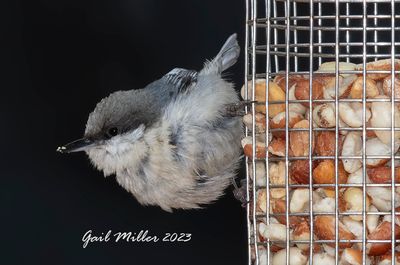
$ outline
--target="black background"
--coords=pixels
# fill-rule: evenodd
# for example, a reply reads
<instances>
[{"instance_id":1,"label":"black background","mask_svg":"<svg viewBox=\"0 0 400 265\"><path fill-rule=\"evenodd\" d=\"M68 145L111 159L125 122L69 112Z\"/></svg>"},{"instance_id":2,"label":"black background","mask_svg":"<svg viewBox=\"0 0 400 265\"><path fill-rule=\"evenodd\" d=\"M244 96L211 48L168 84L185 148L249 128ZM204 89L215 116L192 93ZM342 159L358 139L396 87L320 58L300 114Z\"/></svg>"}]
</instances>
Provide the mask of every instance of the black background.
<instances>
[{"instance_id":1,"label":"black background","mask_svg":"<svg viewBox=\"0 0 400 265\"><path fill-rule=\"evenodd\" d=\"M114 177L104 178L101 172L94 170L84 154L61 155L55 152L56 146L82 136L87 117L99 100L114 91L142 87L176 67L200 69L204 61L213 57L230 34L237 31L241 47L244 47L244 1L214 0L190 1L119 0L109 1L44 0L40 1L0 1L0 22L2 30L1 70L1 168L0 217L1 229L0 264L159 264L246 264L247 256L245 212L230 192L216 203L203 210L164 212L156 207L143 207L127 192L116 183ZM82 248L82 236L88 229L97 235L110 229L114 232L148 230L151 235L163 236L167 232L192 232L192 241L185 243L92 243L86 249ZM240 88L243 78L243 52L238 64L231 69L229 78Z\"/></svg>"}]
</instances>

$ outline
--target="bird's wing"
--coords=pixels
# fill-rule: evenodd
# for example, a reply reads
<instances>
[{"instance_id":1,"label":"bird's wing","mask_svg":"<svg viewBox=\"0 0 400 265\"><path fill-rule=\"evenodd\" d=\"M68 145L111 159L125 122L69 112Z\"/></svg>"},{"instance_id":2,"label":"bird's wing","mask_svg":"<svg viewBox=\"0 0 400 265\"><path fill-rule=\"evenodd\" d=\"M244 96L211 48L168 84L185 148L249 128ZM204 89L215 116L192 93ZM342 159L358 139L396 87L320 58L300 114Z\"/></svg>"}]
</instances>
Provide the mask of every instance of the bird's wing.
<instances>
[{"instance_id":1,"label":"bird's wing","mask_svg":"<svg viewBox=\"0 0 400 265\"><path fill-rule=\"evenodd\" d=\"M164 76L163 79L168 83L174 86L178 91L178 93L184 92L195 83L197 82L198 71L190 70L179 68L175 68Z\"/></svg>"}]
</instances>

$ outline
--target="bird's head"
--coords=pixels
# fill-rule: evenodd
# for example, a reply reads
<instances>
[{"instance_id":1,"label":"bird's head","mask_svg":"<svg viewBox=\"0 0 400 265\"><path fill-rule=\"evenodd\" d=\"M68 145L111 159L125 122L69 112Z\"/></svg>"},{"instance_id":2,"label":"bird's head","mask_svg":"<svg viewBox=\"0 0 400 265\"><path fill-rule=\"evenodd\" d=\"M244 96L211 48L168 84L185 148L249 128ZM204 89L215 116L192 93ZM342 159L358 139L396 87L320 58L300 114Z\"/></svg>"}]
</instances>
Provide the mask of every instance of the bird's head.
<instances>
[{"instance_id":1,"label":"bird's head","mask_svg":"<svg viewBox=\"0 0 400 265\"><path fill-rule=\"evenodd\" d=\"M154 109L150 107L149 99L143 96L141 90L132 90L128 91L121 91L115 92L100 101L93 112L89 116L86 126L85 132L83 137L58 148L57 151L64 153L68 153L81 151L85 151L98 168L102 169L101 163L113 163L124 155L124 153L131 151L134 146L144 135L146 128L152 125L157 119Z\"/></svg>"}]
</instances>

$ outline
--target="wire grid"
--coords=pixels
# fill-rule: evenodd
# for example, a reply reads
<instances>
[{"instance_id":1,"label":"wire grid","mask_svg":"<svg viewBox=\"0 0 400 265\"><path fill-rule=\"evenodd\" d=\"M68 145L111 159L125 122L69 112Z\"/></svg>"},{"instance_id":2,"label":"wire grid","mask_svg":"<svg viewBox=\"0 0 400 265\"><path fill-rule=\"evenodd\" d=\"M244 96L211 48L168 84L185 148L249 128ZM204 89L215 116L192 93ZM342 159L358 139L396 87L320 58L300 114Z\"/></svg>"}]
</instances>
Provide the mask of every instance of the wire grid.
<instances>
[{"instance_id":1,"label":"wire grid","mask_svg":"<svg viewBox=\"0 0 400 265\"><path fill-rule=\"evenodd\" d=\"M352 186L363 188L363 211L350 213L352 215L362 215L363 232L362 239L349 241L362 244L363 264L366 264L366 244L370 242L391 242L391 264L395 264L395 243L399 242L394 236L395 222L392 220L392 231L391 240L382 241L366 240L366 216L376 214L390 214L393 220L400 213L395 213L395 188L400 185L395 183L395 159L399 160L400 156L396 153L394 132L400 130L395 124L394 114L391 120L391 128L371 128L366 123L366 104L380 99L366 99L366 73L382 73L386 71L366 71L366 63L386 58L391 60L391 77L391 84L394 84L394 76L400 72L395 70L395 59L400 58L400 0L267 0L263 1L246 0L245 94L247 99L255 100L255 80L261 78L269 80L280 74L284 74L286 81L285 89L286 93L285 102L270 102L269 104L285 103L285 137L289 140L289 132L297 129L288 129L288 103L308 103L309 127L309 143L312 143L312 132L323 130L333 130L335 134L335 154L331 157L313 156L311 144L307 157L288 157L289 141L285 141L285 157L270 157L267 148L265 159L256 159L256 148L252 148L252 157L246 158L247 185L247 197L250 203L247 208L249 264L260 264L259 255L259 245L267 249L266 264L272 264L271 241L261 242L257 235L257 223L262 219L269 225L271 217L279 215L270 212L270 187L284 187L288 199L291 188L309 187L309 213L289 213L289 199L286 200L286 210L284 216L286 220L286 241L277 243L286 244L286 264L290 264L290 246L294 243L309 243L308 263L313 264L313 244L335 243L335 263L339 264L340 253L338 242L350 242L338 239L338 217L350 214L339 212L338 203L339 188ZM357 131L362 132L362 154L358 156L340 156L339 151L339 112L335 110L336 126L330 129L313 127L313 104L317 102L332 102L338 111L339 102L361 102L363 107L363 123L361 128L340 127L340 130ZM286 176L288 175L290 162L296 159L306 159L309 163L309 168L313 169L313 161L320 159L333 159L335 163L335 184L313 184L312 169L309 173L309 184L289 184L287 177L284 186L271 186L269 179L269 163L275 161L284 161ZM312 190L318 187L335 187L335 212L322 214L335 216L335 240L318 240L313 235L313 219L316 215L313 211ZM319 65L329 61L335 61L335 98L331 100L326 99L312 100L312 83ZM366 160L370 158L384 158L391 159L391 184L366 184ZM391 131L391 154L387 156L366 155L366 132L373 129ZM372 186L388 187L391 191L391 212L368 212L366 206L366 188ZM362 159L363 184L338 184L338 160L345 159ZM362 99L339 99L339 76L343 73L363 75L363 92ZM289 75L304 74L309 76L310 95L308 100L289 100ZM295 241L289 238L289 216L309 216L311 240ZM256 101L247 111L256 114L256 105L265 104L266 110L266 128L264 136L265 143L269 142L270 133L268 114L268 97L269 82L265 82L266 97L264 102ZM258 188L266 188L266 215L258 215L256 210L257 192ZM257 187L256 182L256 163L265 163L266 187ZM338 72L339 61L363 64L362 70ZM252 136L252 147L256 146L258 140L256 136L256 117L252 114L252 128L246 128L246 136ZM381 99L381 101L390 101L393 115L395 108L395 103L400 101L394 94L395 89L391 89L391 99Z\"/></svg>"}]
</instances>

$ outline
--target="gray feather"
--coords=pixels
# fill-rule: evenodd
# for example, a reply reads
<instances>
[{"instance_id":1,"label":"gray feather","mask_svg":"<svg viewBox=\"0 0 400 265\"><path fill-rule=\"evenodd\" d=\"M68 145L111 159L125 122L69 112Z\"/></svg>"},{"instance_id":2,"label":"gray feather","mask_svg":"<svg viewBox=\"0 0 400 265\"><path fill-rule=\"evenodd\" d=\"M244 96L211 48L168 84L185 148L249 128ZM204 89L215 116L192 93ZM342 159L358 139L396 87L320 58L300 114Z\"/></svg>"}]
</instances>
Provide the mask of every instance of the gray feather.
<instances>
[{"instance_id":1,"label":"gray feather","mask_svg":"<svg viewBox=\"0 0 400 265\"><path fill-rule=\"evenodd\" d=\"M183 69L181 68L175 68L164 76L163 79L165 79L168 83L173 85L178 91L180 93L185 91L194 84L197 80L197 75L198 75L197 71Z\"/></svg>"},{"instance_id":2,"label":"gray feather","mask_svg":"<svg viewBox=\"0 0 400 265\"><path fill-rule=\"evenodd\" d=\"M237 34L235 33L230 36L227 40L214 60L219 61L221 65L221 72L224 71L229 68L236 63L240 53L240 48L237 41Z\"/></svg>"}]
</instances>

